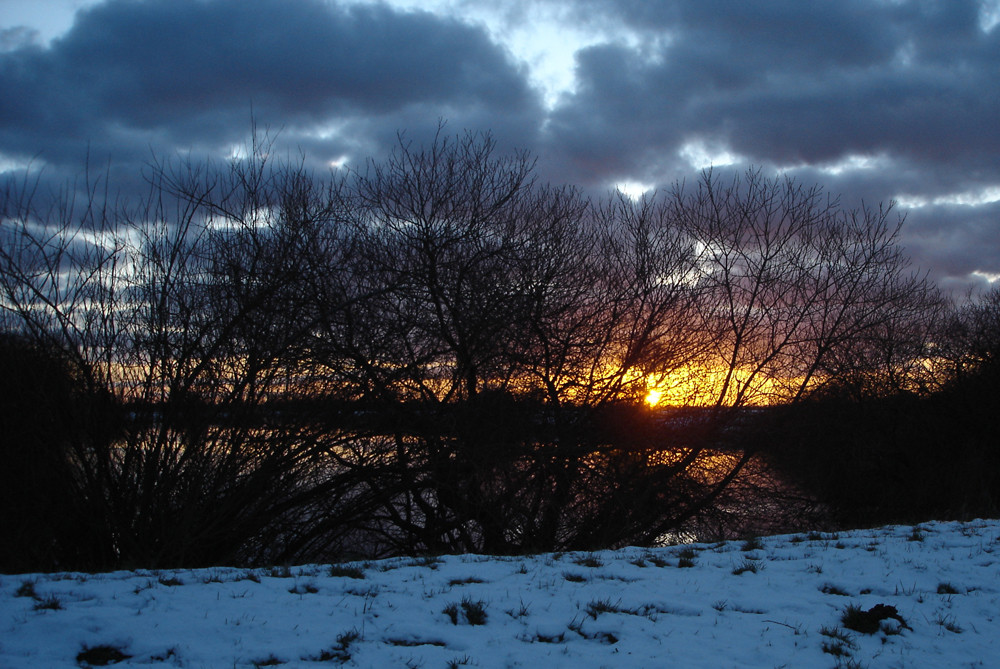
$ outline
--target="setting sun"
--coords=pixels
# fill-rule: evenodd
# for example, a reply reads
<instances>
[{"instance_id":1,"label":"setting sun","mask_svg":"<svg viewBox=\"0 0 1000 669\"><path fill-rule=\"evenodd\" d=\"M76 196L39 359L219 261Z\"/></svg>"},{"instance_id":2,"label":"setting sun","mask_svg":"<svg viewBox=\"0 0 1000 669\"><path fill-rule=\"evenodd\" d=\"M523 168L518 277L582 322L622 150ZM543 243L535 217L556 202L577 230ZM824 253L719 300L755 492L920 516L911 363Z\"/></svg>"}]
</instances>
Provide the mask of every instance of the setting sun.
<instances>
[{"instance_id":1,"label":"setting sun","mask_svg":"<svg viewBox=\"0 0 1000 669\"><path fill-rule=\"evenodd\" d=\"M651 407L655 407L659 402L663 395L662 391L654 388L654 389L649 390L645 398L645 403Z\"/></svg>"}]
</instances>

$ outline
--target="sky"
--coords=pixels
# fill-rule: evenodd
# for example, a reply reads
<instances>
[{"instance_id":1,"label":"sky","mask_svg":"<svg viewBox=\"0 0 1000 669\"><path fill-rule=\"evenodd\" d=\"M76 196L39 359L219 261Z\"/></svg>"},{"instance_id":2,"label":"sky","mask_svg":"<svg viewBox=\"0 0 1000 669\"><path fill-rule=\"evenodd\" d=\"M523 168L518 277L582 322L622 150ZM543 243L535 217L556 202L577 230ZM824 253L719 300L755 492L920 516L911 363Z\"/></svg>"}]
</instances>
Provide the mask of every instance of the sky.
<instances>
[{"instance_id":1,"label":"sky","mask_svg":"<svg viewBox=\"0 0 1000 669\"><path fill-rule=\"evenodd\" d=\"M538 160L538 174L545 182L574 184L600 196L616 188L635 194L694 180L704 168L740 171L752 166L824 187L848 208L894 201L906 220L901 241L914 262L946 290L958 293L1000 278L1000 0L761 0L681 0L637 3L624 0L394 0L390 2L290 0L0 0L0 172L38 171L53 183L79 178L85 163L106 165L124 191L140 183L142 170L154 156L231 157L249 138L251 121L277 135L277 144L321 170L360 165L389 151L401 132L416 142L427 141L443 119L450 131L490 131L504 149L528 149Z\"/></svg>"}]
</instances>

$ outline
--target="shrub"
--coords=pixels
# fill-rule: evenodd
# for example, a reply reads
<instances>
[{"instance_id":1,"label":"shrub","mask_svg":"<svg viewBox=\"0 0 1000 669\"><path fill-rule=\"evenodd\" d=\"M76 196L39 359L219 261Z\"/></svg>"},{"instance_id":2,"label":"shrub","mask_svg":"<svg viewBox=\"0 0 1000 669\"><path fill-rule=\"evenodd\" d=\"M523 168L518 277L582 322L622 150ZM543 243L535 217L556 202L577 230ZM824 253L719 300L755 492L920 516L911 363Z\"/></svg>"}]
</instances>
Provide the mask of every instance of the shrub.
<instances>
[{"instance_id":1,"label":"shrub","mask_svg":"<svg viewBox=\"0 0 1000 669\"><path fill-rule=\"evenodd\" d=\"M104 666L121 662L132 657L117 647L109 645L100 645L91 647L85 646L76 656L77 663L83 666Z\"/></svg>"},{"instance_id":2,"label":"shrub","mask_svg":"<svg viewBox=\"0 0 1000 669\"><path fill-rule=\"evenodd\" d=\"M93 482L80 471L80 458L85 454L101 451L113 424L111 405L85 381L88 371L68 354L50 344L0 332L0 425L4 426L0 447L0 535L0 573L16 573L70 568L88 570L104 567L108 552L102 523L106 515L100 506L90 504L94 491L87 488Z\"/></svg>"},{"instance_id":3,"label":"shrub","mask_svg":"<svg viewBox=\"0 0 1000 669\"><path fill-rule=\"evenodd\" d=\"M841 617L841 622L844 627L864 634L873 634L882 629L882 623L886 620L895 620L904 628L908 628L905 621L899 614L895 607L884 604L878 604L867 610L862 610L860 606L851 604L847 607Z\"/></svg>"}]
</instances>

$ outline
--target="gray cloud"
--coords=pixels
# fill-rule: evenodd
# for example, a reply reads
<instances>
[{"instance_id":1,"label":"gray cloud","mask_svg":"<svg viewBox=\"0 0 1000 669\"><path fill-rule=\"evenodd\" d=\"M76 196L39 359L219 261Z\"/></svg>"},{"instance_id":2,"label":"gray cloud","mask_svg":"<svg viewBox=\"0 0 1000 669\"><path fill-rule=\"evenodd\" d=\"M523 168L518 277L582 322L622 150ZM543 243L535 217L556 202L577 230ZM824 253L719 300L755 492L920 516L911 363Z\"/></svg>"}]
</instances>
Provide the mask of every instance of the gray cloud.
<instances>
[{"instance_id":1,"label":"gray cloud","mask_svg":"<svg viewBox=\"0 0 1000 669\"><path fill-rule=\"evenodd\" d=\"M561 101L548 125L548 148L583 181L595 183L629 176L663 184L691 169L679 153L689 141L699 140L751 163L785 169L805 180L823 182L831 192L843 192L847 203L875 203L905 194L933 198L1000 185L1000 29L986 33L980 27L978 2L887 2L852 0L821 4L782 0L761 3L695 0L667 3L636 3L593 0L580 6L631 28L637 37L628 43L598 45L577 53L578 90ZM910 211L903 242L940 278L955 280L986 268L1000 269L1000 233L997 207L937 206ZM859 155L878 160L863 170L822 170Z\"/></svg>"},{"instance_id":2,"label":"gray cloud","mask_svg":"<svg viewBox=\"0 0 1000 669\"><path fill-rule=\"evenodd\" d=\"M918 11L907 4L846 2L815 7L809 3L690 2L653 4L667 7L662 16L650 16L650 9L622 17L649 33L651 25L671 36L663 45L645 48L599 46L578 54L579 92L566 99L557 113L557 145L574 133L584 146L613 127L640 147L655 139L663 150L675 150L687 138L698 134L725 144L751 160L786 165L834 161L849 154L886 152L917 162L998 169L1000 153L1000 88L996 85L1000 55L1000 31L981 32L973 3L941 3L948 11Z\"/></svg>"},{"instance_id":3,"label":"gray cloud","mask_svg":"<svg viewBox=\"0 0 1000 669\"><path fill-rule=\"evenodd\" d=\"M71 30L46 49L31 46L0 55L0 89L20 92L0 108L0 151L41 155L45 160L78 159L80 143L87 140L120 159L131 151L148 152L148 144L217 147L246 135L251 109L264 121L316 136L314 128L382 117L404 122L447 111L491 126L527 116L535 126L538 103L519 67L478 28L425 13L400 13L380 5L337 8L316 1L158 0L143 2L113 0L79 13Z\"/></svg>"}]
</instances>

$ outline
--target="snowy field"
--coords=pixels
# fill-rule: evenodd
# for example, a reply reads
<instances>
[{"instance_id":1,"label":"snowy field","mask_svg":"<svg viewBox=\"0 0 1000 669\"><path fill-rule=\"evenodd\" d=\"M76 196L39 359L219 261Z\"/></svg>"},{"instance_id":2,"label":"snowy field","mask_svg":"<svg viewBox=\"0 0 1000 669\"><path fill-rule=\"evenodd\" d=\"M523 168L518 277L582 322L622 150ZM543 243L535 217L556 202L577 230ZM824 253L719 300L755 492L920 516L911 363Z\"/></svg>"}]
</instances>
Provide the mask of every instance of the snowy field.
<instances>
[{"instance_id":1,"label":"snowy field","mask_svg":"<svg viewBox=\"0 0 1000 669\"><path fill-rule=\"evenodd\" d=\"M50 668L104 665L207 668L355 666L360 667L713 667L1000 667L1000 520L966 523L932 523L829 534L785 535L741 542L502 558L462 556L254 570L221 568L194 570L0 576L0 668Z\"/></svg>"}]
</instances>

